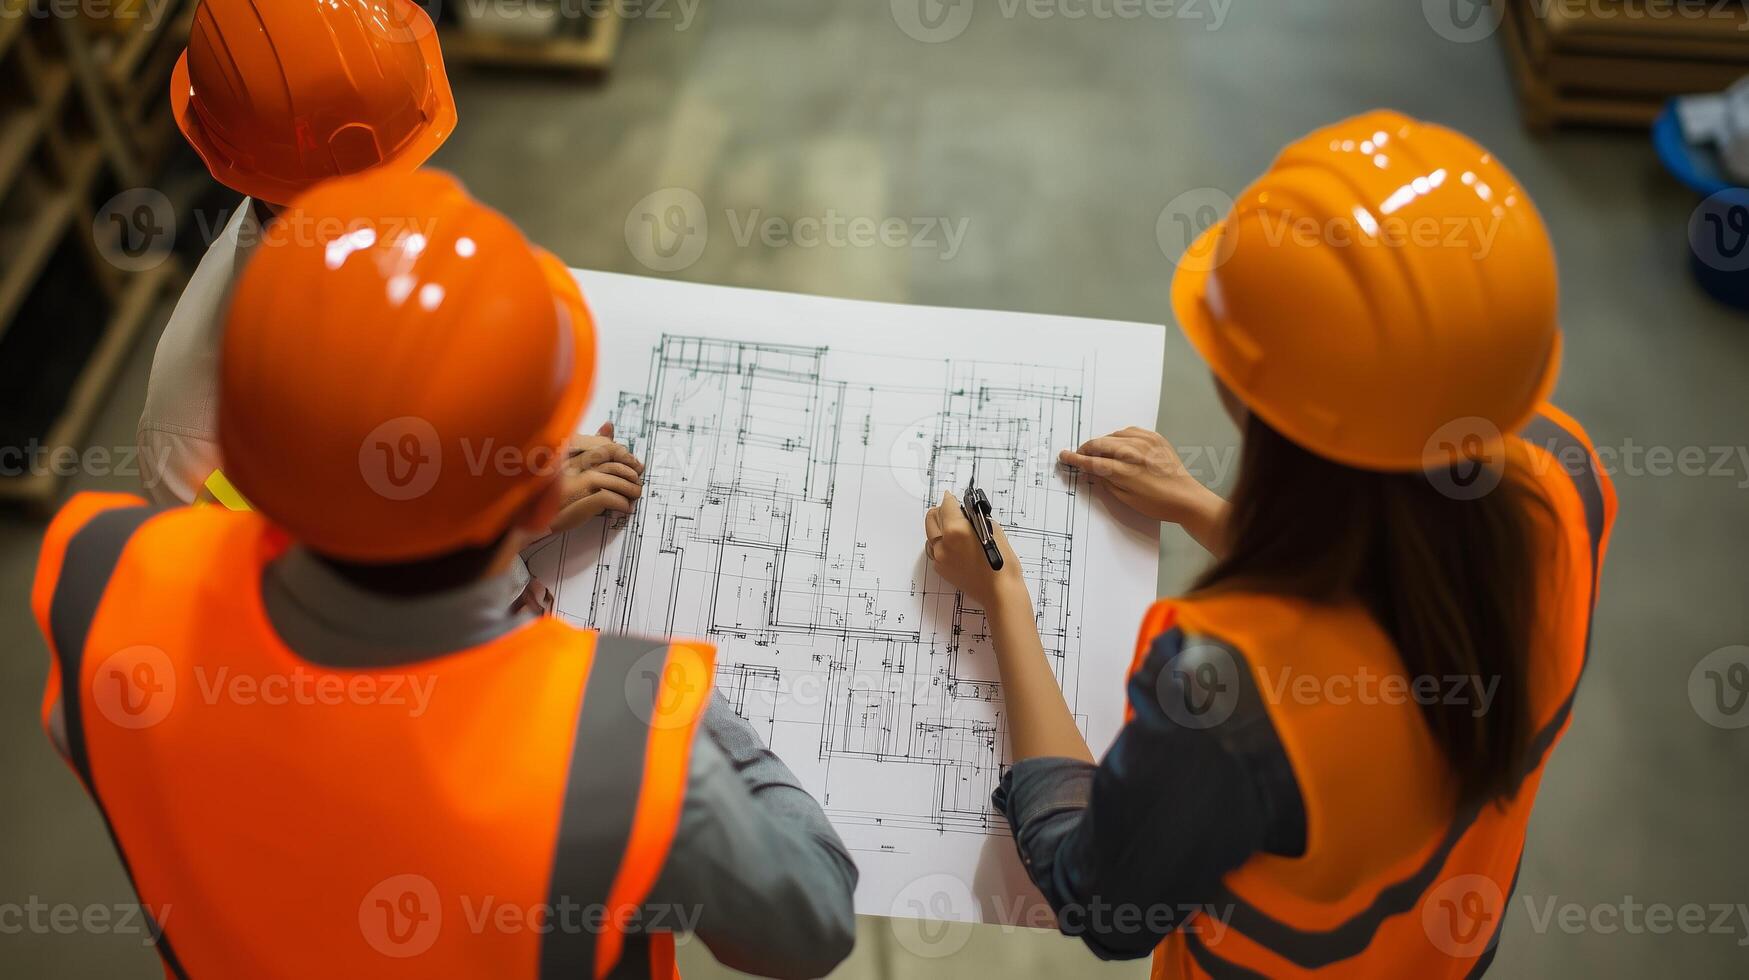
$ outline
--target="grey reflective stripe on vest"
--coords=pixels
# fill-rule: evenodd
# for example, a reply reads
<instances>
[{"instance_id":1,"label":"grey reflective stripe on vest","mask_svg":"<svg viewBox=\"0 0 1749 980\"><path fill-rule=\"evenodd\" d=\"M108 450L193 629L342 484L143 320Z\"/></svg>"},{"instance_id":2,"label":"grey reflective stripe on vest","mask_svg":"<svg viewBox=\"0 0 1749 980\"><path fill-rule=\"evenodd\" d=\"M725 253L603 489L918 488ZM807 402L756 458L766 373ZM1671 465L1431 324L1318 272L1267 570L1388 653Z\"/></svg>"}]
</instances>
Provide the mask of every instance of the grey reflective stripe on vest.
<instances>
[{"instance_id":1,"label":"grey reflective stripe on vest","mask_svg":"<svg viewBox=\"0 0 1749 980\"><path fill-rule=\"evenodd\" d=\"M66 547L59 580L55 584L49 611L49 629L61 669L61 696L70 756L75 767L90 788L91 776L80 692L85 644L98 607L129 538L156 510L143 506L107 510L96 515L74 534Z\"/></svg>"},{"instance_id":2,"label":"grey reflective stripe on vest","mask_svg":"<svg viewBox=\"0 0 1749 980\"><path fill-rule=\"evenodd\" d=\"M1314 970L1363 953L1386 918L1414 910L1423 894L1436 881L1450 855L1481 813L1482 806L1468 808L1453 820L1439 846L1414 874L1383 889L1366 910L1329 931L1303 931L1273 918L1241 898L1223 882L1214 903L1232 909L1228 926L1299 966ZM1520 438L1551 454L1573 482L1584 505L1592 559L1589 609L1594 616L1605 511L1602 486L1592 455L1579 438L1548 418L1540 415L1527 426ZM1549 723L1532 738L1522 779L1540 768L1569 717L1578 687L1577 681ZM1204 945L1197 934L1187 934L1187 944L1201 968L1215 976L1246 976L1242 968L1222 960ZM1588 623L1584 647L1588 661L1591 629ZM1210 968L1210 962L1224 967L1225 973Z\"/></svg>"},{"instance_id":3,"label":"grey reflective stripe on vest","mask_svg":"<svg viewBox=\"0 0 1749 980\"><path fill-rule=\"evenodd\" d=\"M81 697L83 684L82 671L90 628L126 545L138 529L159 511L144 505L106 510L93 517L71 537L63 557L60 577L54 587L49 610L49 631L61 673L60 699L69 755L102 819L137 896L139 892L130 864L103 801L98 794L92 772ZM187 978L162 924L153 921L158 951L174 977Z\"/></svg>"},{"instance_id":4,"label":"grey reflective stripe on vest","mask_svg":"<svg viewBox=\"0 0 1749 980\"><path fill-rule=\"evenodd\" d=\"M1187 945L1195 962L1203 971L1216 980L1269 980L1266 974L1260 973L1217 956L1202 943L1197 933L1186 933Z\"/></svg>"},{"instance_id":5,"label":"grey reflective stripe on vest","mask_svg":"<svg viewBox=\"0 0 1749 980\"><path fill-rule=\"evenodd\" d=\"M1600 557L1605 517L1605 504L1601 480L1591 453L1582 440L1545 416L1538 415L1520 435L1525 441L1547 452L1560 464L1574 485L1584 507L1591 548L1592 613L1595 611L1595 592L1601 574ZM1592 630L1588 625L1584 654L1588 662Z\"/></svg>"},{"instance_id":6,"label":"grey reflective stripe on vest","mask_svg":"<svg viewBox=\"0 0 1749 980\"><path fill-rule=\"evenodd\" d=\"M667 642L603 635L598 640L577 720L548 897L554 926L543 938L540 959L541 980L593 980L599 931L591 927L602 920L587 911L606 903L631 835L642 785L650 730ZM609 977L649 977L649 939L641 933L627 933L620 958ZM557 914L563 909L584 910L580 920Z\"/></svg>"}]
</instances>

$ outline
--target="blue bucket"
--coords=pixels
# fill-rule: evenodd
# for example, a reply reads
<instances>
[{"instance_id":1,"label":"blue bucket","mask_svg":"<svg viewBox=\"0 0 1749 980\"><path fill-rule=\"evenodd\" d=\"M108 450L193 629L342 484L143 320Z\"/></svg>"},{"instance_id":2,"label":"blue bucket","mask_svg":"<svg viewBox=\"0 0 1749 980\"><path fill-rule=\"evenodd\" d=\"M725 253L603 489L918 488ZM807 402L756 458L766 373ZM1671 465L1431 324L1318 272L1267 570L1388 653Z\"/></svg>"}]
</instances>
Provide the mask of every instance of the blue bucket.
<instances>
[{"instance_id":1,"label":"blue bucket","mask_svg":"<svg viewBox=\"0 0 1749 980\"><path fill-rule=\"evenodd\" d=\"M1684 140L1674 102L1661 113L1653 127L1653 144L1667 171L1704 198L1689 218L1686 238L1694 277L1706 292L1719 301L1740 309L1749 310L1749 189L1735 184L1725 173L1715 154L1690 145Z\"/></svg>"}]
</instances>

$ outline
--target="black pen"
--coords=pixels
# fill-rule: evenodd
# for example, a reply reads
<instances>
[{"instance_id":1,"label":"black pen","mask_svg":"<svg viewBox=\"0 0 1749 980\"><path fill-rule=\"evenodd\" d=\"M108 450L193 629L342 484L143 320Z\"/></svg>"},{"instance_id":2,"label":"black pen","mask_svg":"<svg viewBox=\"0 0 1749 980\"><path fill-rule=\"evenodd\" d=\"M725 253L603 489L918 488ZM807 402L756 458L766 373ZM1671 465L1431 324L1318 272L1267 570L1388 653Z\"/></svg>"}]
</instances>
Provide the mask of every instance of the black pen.
<instances>
[{"instance_id":1,"label":"black pen","mask_svg":"<svg viewBox=\"0 0 1749 980\"><path fill-rule=\"evenodd\" d=\"M990 517L992 509L987 496L975 486L975 478L969 482L961 510L970 522L992 570L1000 571L1004 565L1004 559L996 540L993 526Z\"/></svg>"}]
</instances>

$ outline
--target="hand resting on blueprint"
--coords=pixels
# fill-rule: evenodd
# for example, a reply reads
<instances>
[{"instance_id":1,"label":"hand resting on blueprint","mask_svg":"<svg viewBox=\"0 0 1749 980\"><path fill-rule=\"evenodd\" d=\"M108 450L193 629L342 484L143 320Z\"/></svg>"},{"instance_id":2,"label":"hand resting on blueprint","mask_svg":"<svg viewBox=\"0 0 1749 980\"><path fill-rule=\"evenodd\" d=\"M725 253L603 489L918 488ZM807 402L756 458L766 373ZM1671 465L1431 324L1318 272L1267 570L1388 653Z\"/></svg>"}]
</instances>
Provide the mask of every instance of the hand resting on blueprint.
<instances>
[{"instance_id":1,"label":"hand resting on blueprint","mask_svg":"<svg viewBox=\"0 0 1749 980\"><path fill-rule=\"evenodd\" d=\"M1062 450L1059 461L1101 481L1119 501L1153 520L1181 525L1198 543L1217 556L1221 554L1221 531L1229 508L1226 501L1191 474L1170 442L1159 433L1136 427L1130 427L1083 444L1078 450Z\"/></svg>"},{"instance_id":2,"label":"hand resting on blueprint","mask_svg":"<svg viewBox=\"0 0 1749 980\"><path fill-rule=\"evenodd\" d=\"M629 514L642 492L641 484L644 465L624 446L613 440L614 426L610 422L603 425L596 436L573 436L569 449L570 454L560 478L563 486L563 497L560 508L550 527L553 532L568 531L610 511Z\"/></svg>"}]
</instances>

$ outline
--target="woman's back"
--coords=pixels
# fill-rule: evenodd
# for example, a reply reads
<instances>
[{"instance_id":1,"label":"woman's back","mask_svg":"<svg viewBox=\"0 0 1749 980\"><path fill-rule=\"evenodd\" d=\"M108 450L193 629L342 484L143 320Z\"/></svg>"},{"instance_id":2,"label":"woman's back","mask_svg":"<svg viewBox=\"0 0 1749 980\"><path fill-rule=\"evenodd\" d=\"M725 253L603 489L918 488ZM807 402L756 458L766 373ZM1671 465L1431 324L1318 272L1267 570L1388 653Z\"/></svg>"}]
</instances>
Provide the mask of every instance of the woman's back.
<instances>
[{"instance_id":1,"label":"woman's back","mask_svg":"<svg viewBox=\"0 0 1749 980\"><path fill-rule=\"evenodd\" d=\"M1458 805L1451 766L1422 716L1428 705L1464 710L1486 720L1507 678L1411 673L1374 617L1359 602L1325 603L1236 591L1159 603L1146 622L1138 646L1138 666L1159 635L1178 629L1186 648L1204 647L1200 661L1247 671L1295 775L1303 808L1305 852L1295 857L1261 853L1225 877L1210 907L1228 916L1221 930L1180 929L1161 950L1158 975L1220 974L1222 962L1274 976L1340 963L1332 972L1370 973L1381 964L1418 976L1464 975L1494 949L1544 764L1566 725L1586 655L1596 572L1615 510L1614 493L1575 423L1550 409L1511 447L1514 464L1550 505L1536 520L1544 531L1532 655L1525 677L1533 733L1518 791L1508 802ZM1198 707L1206 725L1233 704L1219 685L1233 678L1206 669L1188 671L1168 712L1194 724Z\"/></svg>"}]
</instances>

